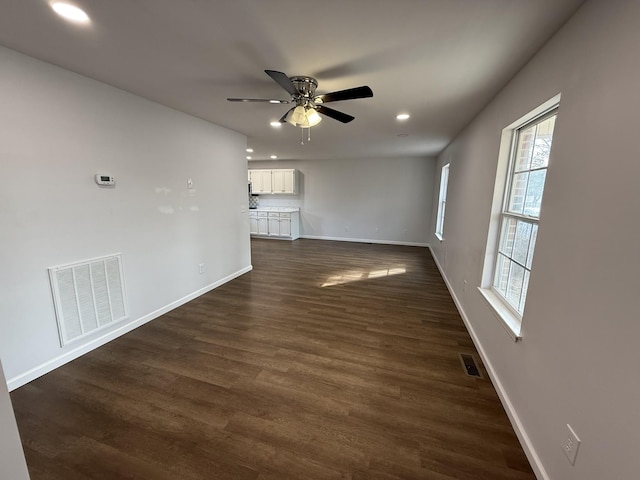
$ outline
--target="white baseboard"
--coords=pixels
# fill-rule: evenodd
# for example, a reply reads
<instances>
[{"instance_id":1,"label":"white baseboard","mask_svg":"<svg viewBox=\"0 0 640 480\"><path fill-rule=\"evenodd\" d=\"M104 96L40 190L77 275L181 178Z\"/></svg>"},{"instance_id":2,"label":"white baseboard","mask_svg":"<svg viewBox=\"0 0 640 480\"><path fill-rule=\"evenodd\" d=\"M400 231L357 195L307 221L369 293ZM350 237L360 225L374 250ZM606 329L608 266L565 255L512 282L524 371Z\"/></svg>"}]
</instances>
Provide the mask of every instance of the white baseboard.
<instances>
[{"instance_id":1,"label":"white baseboard","mask_svg":"<svg viewBox=\"0 0 640 480\"><path fill-rule=\"evenodd\" d=\"M9 391L14 390L39 377L117 338L200 296L252 270L252 266L250 265L242 269L158 309L133 321L125 323L103 335L46 362L22 374L7 380L7 386Z\"/></svg>"},{"instance_id":2,"label":"white baseboard","mask_svg":"<svg viewBox=\"0 0 640 480\"><path fill-rule=\"evenodd\" d=\"M386 240L361 239L353 238L325 236L305 235L301 235L300 238L320 240L341 241L347 242L380 244L397 245L407 246L428 247L429 245L428 243L396 241Z\"/></svg>"},{"instance_id":3,"label":"white baseboard","mask_svg":"<svg viewBox=\"0 0 640 480\"><path fill-rule=\"evenodd\" d=\"M469 319L462 305L454 291L445 273L431 247L429 245L429 249L439 271L458 310L486 369L517 436L537 478L541 480L550 480L550 479L518 415L493 366Z\"/></svg>"}]
</instances>

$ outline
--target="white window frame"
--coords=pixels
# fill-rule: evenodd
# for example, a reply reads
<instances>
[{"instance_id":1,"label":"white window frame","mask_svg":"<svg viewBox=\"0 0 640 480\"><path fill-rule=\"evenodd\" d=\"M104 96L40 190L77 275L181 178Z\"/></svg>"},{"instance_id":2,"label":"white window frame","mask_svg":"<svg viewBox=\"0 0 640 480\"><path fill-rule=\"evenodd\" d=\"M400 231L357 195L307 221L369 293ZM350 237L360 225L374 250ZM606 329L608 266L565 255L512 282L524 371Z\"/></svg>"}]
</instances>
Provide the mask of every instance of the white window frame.
<instances>
[{"instance_id":1,"label":"white window frame","mask_svg":"<svg viewBox=\"0 0 640 480\"><path fill-rule=\"evenodd\" d=\"M538 218L526 215L515 215L506 211L512 180L515 151L518 131L542 120L556 113L560 102L560 95L558 94L526 115L512 123L503 130L502 134L492 209L481 285L478 289L493 311L513 340L517 341L521 339L523 315L510 305L507 301L493 286L503 221L505 217L520 218L528 223L538 223Z\"/></svg>"},{"instance_id":2,"label":"white window frame","mask_svg":"<svg viewBox=\"0 0 640 480\"><path fill-rule=\"evenodd\" d=\"M450 163L448 163L442 167L441 172L439 195L435 235L440 241L444 241L444 222L446 207L446 201L448 184Z\"/></svg>"}]
</instances>

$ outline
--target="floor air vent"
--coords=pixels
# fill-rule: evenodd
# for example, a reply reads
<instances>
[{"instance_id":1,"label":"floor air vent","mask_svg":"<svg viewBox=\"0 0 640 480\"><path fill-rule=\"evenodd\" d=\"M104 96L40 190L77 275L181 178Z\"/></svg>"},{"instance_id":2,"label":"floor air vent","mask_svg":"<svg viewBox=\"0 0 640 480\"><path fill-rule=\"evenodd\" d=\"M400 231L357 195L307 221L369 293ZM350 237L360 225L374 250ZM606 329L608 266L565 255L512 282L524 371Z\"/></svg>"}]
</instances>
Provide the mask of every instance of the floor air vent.
<instances>
[{"instance_id":1,"label":"floor air vent","mask_svg":"<svg viewBox=\"0 0 640 480\"><path fill-rule=\"evenodd\" d=\"M121 259L120 254L92 259L85 262L48 268L54 302L61 345L77 340L95 331L126 318L127 314Z\"/></svg>"},{"instance_id":2,"label":"floor air vent","mask_svg":"<svg viewBox=\"0 0 640 480\"><path fill-rule=\"evenodd\" d=\"M471 354L465 354L461 353L460 356L465 372L469 376L482 378L480 371L476 364L475 360Z\"/></svg>"}]
</instances>

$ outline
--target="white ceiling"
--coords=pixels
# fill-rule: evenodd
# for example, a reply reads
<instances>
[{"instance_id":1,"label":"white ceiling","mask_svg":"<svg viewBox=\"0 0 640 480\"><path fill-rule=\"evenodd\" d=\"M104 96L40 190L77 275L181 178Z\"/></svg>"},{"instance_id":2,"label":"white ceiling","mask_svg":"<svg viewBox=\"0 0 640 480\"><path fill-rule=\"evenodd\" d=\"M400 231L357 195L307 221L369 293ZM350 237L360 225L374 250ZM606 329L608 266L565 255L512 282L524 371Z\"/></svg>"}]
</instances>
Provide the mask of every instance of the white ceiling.
<instances>
[{"instance_id":1,"label":"white ceiling","mask_svg":"<svg viewBox=\"0 0 640 480\"><path fill-rule=\"evenodd\" d=\"M244 134L258 161L276 153L280 159L310 159L364 157L427 156L438 154L571 15L584 0L321 0L313 2L287 0L72 0L93 19L88 27L67 23L53 13L47 0L0 0L0 44ZM288 100L289 95L263 72L267 68L291 74L317 77L319 94L369 84L375 97L331 103L330 107L356 116L354 121L345 125L327 117L311 131L311 142L300 146L301 130L285 123L278 131L268 124L288 110L288 105L226 102L226 97L277 98ZM394 118L398 112L410 112L411 118L402 124Z\"/></svg>"}]
</instances>

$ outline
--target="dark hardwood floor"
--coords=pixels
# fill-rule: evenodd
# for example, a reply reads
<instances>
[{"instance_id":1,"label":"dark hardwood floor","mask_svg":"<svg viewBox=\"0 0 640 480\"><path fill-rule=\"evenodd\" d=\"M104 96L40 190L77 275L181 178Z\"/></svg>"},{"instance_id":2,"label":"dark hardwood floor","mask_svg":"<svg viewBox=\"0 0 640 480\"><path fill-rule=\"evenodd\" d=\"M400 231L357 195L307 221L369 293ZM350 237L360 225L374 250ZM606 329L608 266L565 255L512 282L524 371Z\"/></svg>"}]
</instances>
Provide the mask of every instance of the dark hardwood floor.
<instances>
[{"instance_id":1,"label":"dark hardwood floor","mask_svg":"<svg viewBox=\"0 0 640 480\"><path fill-rule=\"evenodd\" d=\"M18 389L11 394L32 480L49 479L231 479L235 480L338 479L362 480L453 479L536 479L482 365L483 379L466 376L458 354L477 354L429 252L424 248L305 240L294 241L252 240L253 271Z\"/></svg>"}]
</instances>

